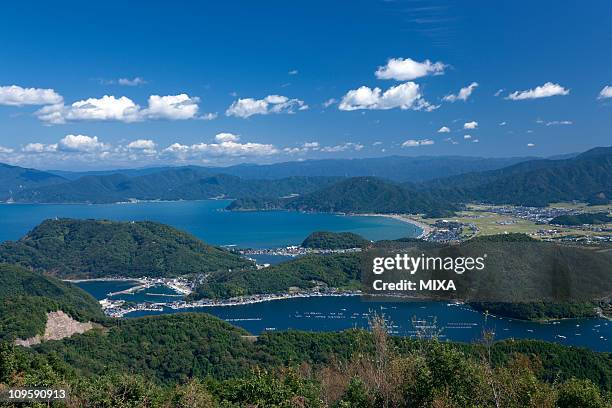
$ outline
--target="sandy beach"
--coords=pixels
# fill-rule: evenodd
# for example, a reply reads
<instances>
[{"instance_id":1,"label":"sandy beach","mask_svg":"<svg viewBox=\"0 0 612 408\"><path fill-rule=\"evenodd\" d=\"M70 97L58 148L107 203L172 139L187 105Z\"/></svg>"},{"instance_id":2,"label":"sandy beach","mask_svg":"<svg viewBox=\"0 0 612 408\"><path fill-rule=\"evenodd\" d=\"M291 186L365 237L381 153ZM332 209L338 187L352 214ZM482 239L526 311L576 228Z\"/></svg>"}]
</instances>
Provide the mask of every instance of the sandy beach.
<instances>
[{"instance_id":1,"label":"sandy beach","mask_svg":"<svg viewBox=\"0 0 612 408\"><path fill-rule=\"evenodd\" d=\"M421 221L417 220L413 218L409 215L403 214L390 214L368 213L363 214L350 214L353 216L371 216L392 218L397 220L415 225L421 229L422 231L420 235L416 238L423 238L433 231L433 228L427 224Z\"/></svg>"}]
</instances>

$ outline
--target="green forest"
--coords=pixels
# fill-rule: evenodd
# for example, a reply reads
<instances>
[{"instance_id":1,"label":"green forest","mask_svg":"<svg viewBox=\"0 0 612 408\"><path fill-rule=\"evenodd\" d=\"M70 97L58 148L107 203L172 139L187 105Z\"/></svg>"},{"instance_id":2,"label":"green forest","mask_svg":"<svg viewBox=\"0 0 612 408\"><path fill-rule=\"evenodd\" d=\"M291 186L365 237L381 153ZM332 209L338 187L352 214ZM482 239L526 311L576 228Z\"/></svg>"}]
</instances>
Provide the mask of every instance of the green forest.
<instances>
[{"instance_id":1,"label":"green forest","mask_svg":"<svg viewBox=\"0 0 612 408\"><path fill-rule=\"evenodd\" d=\"M612 384L612 355L537 341L511 341L493 342L491 333L484 332L481 343L471 344L449 343L433 338L396 338L388 335L385 321L379 316L372 317L370 330L351 330L333 333L311 333L292 331L262 334L257 340L245 332L206 314L178 314L110 322L105 330L95 330L60 341L52 341L27 349L0 342L0 387L62 386L69 390L70 397L63 407L333 407L454 407L477 408L500 407L610 408Z\"/></svg>"},{"instance_id":2,"label":"green forest","mask_svg":"<svg viewBox=\"0 0 612 408\"><path fill-rule=\"evenodd\" d=\"M339 249L362 248L372 245L370 241L365 239L357 234L349 232L339 232L318 231L312 233L302 242L301 246L305 248L337 250Z\"/></svg>"},{"instance_id":3,"label":"green forest","mask_svg":"<svg viewBox=\"0 0 612 408\"><path fill-rule=\"evenodd\" d=\"M133 277L169 277L241 268L245 269L255 267L251 262L223 249L208 245L191 235L166 225L147 221L121 222L98 220L54 219L43 222L18 241L8 241L0 244L0 262L18 264L62 278L93 278L114 276Z\"/></svg>"}]
</instances>

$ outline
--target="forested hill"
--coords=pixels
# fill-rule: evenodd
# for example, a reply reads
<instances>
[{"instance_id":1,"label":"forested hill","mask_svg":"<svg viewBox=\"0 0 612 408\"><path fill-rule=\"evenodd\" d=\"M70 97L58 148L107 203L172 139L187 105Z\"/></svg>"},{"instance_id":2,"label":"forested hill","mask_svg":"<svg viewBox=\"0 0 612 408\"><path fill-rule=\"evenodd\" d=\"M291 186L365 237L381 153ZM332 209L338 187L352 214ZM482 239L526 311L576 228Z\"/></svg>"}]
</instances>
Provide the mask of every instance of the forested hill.
<instances>
[{"instance_id":1,"label":"forested hill","mask_svg":"<svg viewBox=\"0 0 612 408\"><path fill-rule=\"evenodd\" d=\"M159 223L145 221L131 222L120 222L93 220L58 219L45 221L19 240L5 242L0 245L0 262L19 264L63 278L92 278L112 276L138 277L142 276L163 277L252 267L252 263L226 250L208 245L189 234Z\"/></svg>"},{"instance_id":2,"label":"forested hill","mask_svg":"<svg viewBox=\"0 0 612 408\"><path fill-rule=\"evenodd\" d=\"M42 186L64 183L68 181L62 177L50 173L37 170L8 165L0 163L0 201L4 201L9 199L23 190L30 188L36 188Z\"/></svg>"},{"instance_id":3,"label":"forested hill","mask_svg":"<svg viewBox=\"0 0 612 408\"><path fill-rule=\"evenodd\" d=\"M223 197L239 198L246 197L281 197L293 194L302 194L310 192L334 182L337 178L323 177L294 177L275 180L244 180L237 177L223 174L210 175L209 171L196 168L179 168L133 177L122 174L87 176L65 183L24 190L13 196L14 201L23 202L60 203L71 202L110 203L132 200L193 200Z\"/></svg>"},{"instance_id":4,"label":"forested hill","mask_svg":"<svg viewBox=\"0 0 612 408\"><path fill-rule=\"evenodd\" d=\"M499 204L508 204L542 206L553 202L577 200L595 203L607 203L612 197L612 147L602 147L590 150L572 158L560 160L538 160L528 161L504 168L486 172L470 173L432 181L419 185L422 190L436 193L453 202L481 201Z\"/></svg>"},{"instance_id":5,"label":"forested hill","mask_svg":"<svg viewBox=\"0 0 612 408\"><path fill-rule=\"evenodd\" d=\"M371 241L367 240L359 235L351 232L339 232L317 231L312 233L302 242L301 246L305 248L337 250L340 249L359 248L363 248L371 245Z\"/></svg>"},{"instance_id":6,"label":"forested hill","mask_svg":"<svg viewBox=\"0 0 612 408\"><path fill-rule=\"evenodd\" d=\"M227 208L231 210L258 209L271 209L278 208L303 211L361 213L427 213L433 211L450 211L458 208L453 204L425 190L418 190L410 185L403 185L373 177L355 177L342 180L313 192L301 196L284 199L266 200L236 200Z\"/></svg>"},{"instance_id":7,"label":"forested hill","mask_svg":"<svg viewBox=\"0 0 612 408\"><path fill-rule=\"evenodd\" d=\"M0 340L22 338L28 338L43 333L46 322L46 313L60 310L66 313L76 320L84 322L94 319L103 319L103 314L99 304L93 297L76 286L15 265L0 264Z\"/></svg>"}]
</instances>

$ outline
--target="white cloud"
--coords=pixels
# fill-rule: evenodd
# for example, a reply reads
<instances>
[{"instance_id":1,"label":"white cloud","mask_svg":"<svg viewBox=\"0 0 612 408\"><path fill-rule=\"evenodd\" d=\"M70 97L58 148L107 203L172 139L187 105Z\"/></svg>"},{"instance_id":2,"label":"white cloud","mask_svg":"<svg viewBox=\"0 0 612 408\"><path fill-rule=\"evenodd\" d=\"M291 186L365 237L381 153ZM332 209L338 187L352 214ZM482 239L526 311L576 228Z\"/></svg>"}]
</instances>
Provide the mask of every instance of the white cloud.
<instances>
[{"instance_id":1,"label":"white cloud","mask_svg":"<svg viewBox=\"0 0 612 408\"><path fill-rule=\"evenodd\" d=\"M516 91L508 95L505 99L514 100L518 100L535 99L555 96L560 95L562 96L570 94L570 90L565 88L558 84L548 82L543 85L532 89L521 91Z\"/></svg>"},{"instance_id":2,"label":"white cloud","mask_svg":"<svg viewBox=\"0 0 612 408\"><path fill-rule=\"evenodd\" d=\"M347 142L346 143L334 146L327 146L323 147L319 150L330 153L335 152L341 152L349 150L359 151L363 149L364 147L363 145L359 143Z\"/></svg>"},{"instance_id":3,"label":"white cloud","mask_svg":"<svg viewBox=\"0 0 612 408\"><path fill-rule=\"evenodd\" d=\"M29 105L48 105L63 103L63 98L54 89L32 88L25 88L15 85L9 86L0 86L0 105L18 106Z\"/></svg>"},{"instance_id":4,"label":"white cloud","mask_svg":"<svg viewBox=\"0 0 612 408\"><path fill-rule=\"evenodd\" d=\"M429 59L422 62L416 61L410 58L390 58L385 66L380 66L375 73L376 77L379 79L392 79L402 81L411 80L429 75L440 75L444 73L445 65L440 62L432 63Z\"/></svg>"},{"instance_id":5,"label":"white cloud","mask_svg":"<svg viewBox=\"0 0 612 408\"><path fill-rule=\"evenodd\" d=\"M304 153L311 151L316 151L320 149L320 144L317 142L306 142L301 145L302 146L296 147L287 147L283 149L284 152L289 154L293 154Z\"/></svg>"},{"instance_id":6,"label":"white cloud","mask_svg":"<svg viewBox=\"0 0 612 408\"><path fill-rule=\"evenodd\" d=\"M155 95L151 95L148 100L149 107L142 112L142 116L149 118L158 119L178 120L193 119L197 117L199 97L190 97L189 95L182 93L184 94L163 96Z\"/></svg>"},{"instance_id":7,"label":"white cloud","mask_svg":"<svg viewBox=\"0 0 612 408\"><path fill-rule=\"evenodd\" d=\"M529 143L528 142L527 147L535 147L535 144L533 143Z\"/></svg>"},{"instance_id":8,"label":"white cloud","mask_svg":"<svg viewBox=\"0 0 612 408\"><path fill-rule=\"evenodd\" d=\"M465 136L464 134L464 139L465 139L467 140L472 138L472 136L468 134L466 134Z\"/></svg>"},{"instance_id":9,"label":"white cloud","mask_svg":"<svg viewBox=\"0 0 612 408\"><path fill-rule=\"evenodd\" d=\"M574 123L571 121L567 120L564 120L560 121L552 121L546 122L545 126L550 126L567 125L571 125Z\"/></svg>"},{"instance_id":10,"label":"white cloud","mask_svg":"<svg viewBox=\"0 0 612 408\"><path fill-rule=\"evenodd\" d=\"M226 111L226 116L233 116L243 118L247 118L251 116L259 114L264 115L272 113L286 113L291 114L298 110L305 110L309 108L302 100L296 99L289 99L288 97L279 95L269 95L264 98L257 100L253 98L245 98L234 101Z\"/></svg>"},{"instance_id":11,"label":"white cloud","mask_svg":"<svg viewBox=\"0 0 612 408\"><path fill-rule=\"evenodd\" d=\"M470 97L474 90L479 84L476 82L472 82L471 84L466 87L461 88L459 92L456 94L452 94L446 95L443 99L444 101L453 102L460 100L462 101L466 101Z\"/></svg>"},{"instance_id":12,"label":"white cloud","mask_svg":"<svg viewBox=\"0 0 612 408\"><path fill-rule=\"evenodd\" d=\"M413 82L407 82L405 83L391 87L383 93L381 89L377 87L373 89L363 86L357 89L351 90L346 93L339 104L338 109L345 111L351 111L361 109L372 109L385 110L394 108L430 111L437 108L423 99L419 85Z\"/></svg>"},{"instance_id":13,"label":"white cloud","mask_svg":"<svg viewBox=\"0 0 612 408\"><path fill-rule=\"evenodd\" d=\"M507 122L505 121L501 122L500 121L499 126L506 126L507 124Z\"/></svg>"},{"instance_id":14,"label":"white cloud","mask_svg":"<svg viewBox=\"0 0 612 408\"><path fill-rule=\"evenodd\" d=\"M127 146L128 149L135 150L154 151L156 147L156 143L152 140L146 139L139 139L129 143Z\"/></svg>"},{"instance_id":15,"label":"white cloud","mask_svg":"<svg viewBox=\"0 0 612 408\"><path fill-rule=\"evenodd\" d=\"M267 156L276 154L280 151L272 144L249 143L241 143L234 141L223 141L218 143L201 143L189 145L184 145L175 143L164 149L163 153L172 155L182 160L203 158L204 157L231 157L254 156Z\"/></svg>"},{"instance_id":16,"label":"white cloud","mask_svg":"<svg viewBox=\"0 0 612 408\"><path fill-rule=\"evenodd\" d=\"M13 153L14 151L14 149L2 146L0 146L0 154L6 154Z\"/></svg>"},{"instance_id":17,"label":"white cloud","mask_svg":"<svg viewBox=\"0 0 612 408\"><path fill-rule=\"evenodd\" d=\"M474 121L470 121L472 122L468 122L464 123L463 128L466 129L471 129L469 130L477 129L478 125L478 122Z\"/></svg>"},{"instance_id":18,"label":"white cloud","mask_svg":"<svg viewBox=\"0 0 612 408\"><path fill-rule=\"evenodd\" d=\"M296 69L292 69L294 70L290 70L288 73L288 75L296 75L300 72Z\"/></svg>"},{"instance_id":19,"label":"white cloud","mask_svg":"<svg viewBox=\"0 0 612 408\"><path fill-rule=\"evenodd\" d=\"M109 146L99 141L97 137L95 136L92 137L84 135L75 135L69 134L60 140L58 144L58 149L62 151L71 152L93 152L105 150L109 148Z\"/></svg>"},{"instance_id":20,"label":"white cloud","mask_svg":"<svg viewBox=\"0 0 612 408\"><path fill-rule=\"evenodd\" d=\"M240 140L240 136L230 133L220 133L215 136L215 140L218 142L236 142Z\"/></svg>"},{"instance_id":21,"label":"white cloud","mask_svg":"<svg viewBox=\"0 0 612 408\"><path fill-rule=\"evenodd\" d=\"M504 91L503 87L502 89L498 89L495 93L494 96L497 97L501 95Z\"/></svg>"},{"instance_id":22,"label":"white cloud","mask_svg":"<svg viewBox=\"0 0 612 408\"><path fill-rule=\"evenodd\" d=\"M416 147L421 146L432 145L436 142L430 139L425 139L419 140L409 139L402 143L402 147L404 148L411 147Z\"/></svg>"},{"instance_id":23,"label":"white cloud","mask_svg":"<svg viewBox=\"0 0 612 408\"><path fill-rule=\"evenodd\" d=\"M28 153L36 153L53 152L57 151L58 145L56 144L45 144L39 143L35 142L37 143L29 143L25 145L22 149L23 152Z\"/></svg>"},{"instance_id":24,"label":"white cloud","mask_svg":"<svg viewBox=\"0 0 612 408\"><path fill-rule=\"evenodd\" d=\"M120 78L116 81L119 85L128 86L136 86L143 85L147 83L147 81L140 77L136 77L132 78Z\"/></svg>"},{"instance_id":25,"label":"white cloud","mask_svg":"<svg viewBox=\"0 0 612 408\"><path fill-rule=\"evenodd\" d=\"M129 98L123 96L118 98L111 95L105 95L101 98L91 98L75 102L68 106L59 104L45 106L36 112L37 118L49 124L60 124L72 121L119 121L128 123L152 119L181 120L198 118L198 106L199 98L190 96L186 94L163 96L151 95L148 100L148 107L143 109ZM203 117L203 119L211 119L215 117Z\"/></svg>"},{"instance_id":26,"label":"white cloud","mask_svg":"<svg viewBox=\"0 0 612 408\"><path fill-rule=\"evenodd\" d=\"M445 126L443 126L436 132L441 133L449 133L451 131L449 127Z\"/></svg>"},{"instance_id":27,"label":"white cloud","mask_svg":"<svg viewBox=\"0 0 612 408\"><path fill-rule=\"evenodd\" d=\"M337 103L338 101L334 98L330 98L323 103L323 107L326 108L330 107L332 105Z\"/></svg>"},{"instance_id":28,"label":"white cloud","mask_svg":"<svg viewBox=\"0 0 612 408\"><path fill-rule=\"evenodd\" d=\"M479 139L473 139L472 142L475 143L479 143Z\"/></svg>"},{"instance_id":29,"label":"white cloud","mask_svg":"<svg viewBox=\"0 0 612 408\"><path fill-rule=\"evenodd\" d=\"M604 86L604 87L600 92L597 99L612 98L612 86Z\"/></svg>"}]
</instances>

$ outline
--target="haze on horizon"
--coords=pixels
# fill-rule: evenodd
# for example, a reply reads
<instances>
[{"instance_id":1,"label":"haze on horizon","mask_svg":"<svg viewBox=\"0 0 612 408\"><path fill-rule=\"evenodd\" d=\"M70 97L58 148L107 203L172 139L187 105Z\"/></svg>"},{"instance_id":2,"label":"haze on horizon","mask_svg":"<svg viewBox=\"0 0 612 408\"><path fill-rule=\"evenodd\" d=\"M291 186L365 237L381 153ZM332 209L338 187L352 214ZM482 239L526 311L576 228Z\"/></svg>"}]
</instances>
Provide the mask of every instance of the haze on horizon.
<instances>
[{"instance_id":1,"label":"haze on horizon","mask_svg":"<svg viewBox=\"0 0 612 408\"><path fill-rule=\"evenodd\" d=\"M312 159L378 157L394 155L413 156L546 157L610 145L612 121L612 57L608 52L612 34L612 7L604 0L584 4L569 1L519 2L491 6L489 2L419 1L394 1L286 3L274 0L263 5L243 0L213 4L194 2L168 7L166 2L152 1L145 6L115 1L98 4L73 1L4 4L3 11L0 88L0 162L42 169L82 170L186 165L223 166L241 163L272 163Z\"/></svg>"}]
</instances>

